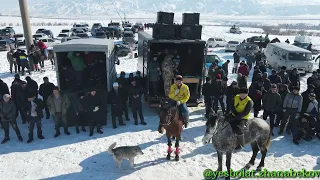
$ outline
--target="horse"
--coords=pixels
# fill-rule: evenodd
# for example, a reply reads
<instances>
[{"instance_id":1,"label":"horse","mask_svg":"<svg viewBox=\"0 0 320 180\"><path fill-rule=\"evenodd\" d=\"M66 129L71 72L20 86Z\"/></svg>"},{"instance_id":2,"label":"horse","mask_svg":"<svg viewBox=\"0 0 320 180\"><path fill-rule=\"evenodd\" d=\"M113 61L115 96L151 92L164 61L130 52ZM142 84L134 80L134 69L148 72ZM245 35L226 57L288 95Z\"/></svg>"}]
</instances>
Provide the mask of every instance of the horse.
<instances>
[{"instance_id":1,"label":"horse","mask_svg":"<svg viewBox=\"0 0 320 180\"><path fill-rule=\"evenodd\" d=\"M216 114L211 110L210 116L206 123L206 129L205 134L202 140L203 144L207 144L211 139L214 148L216 149L218 157L218 167L217 171L222 171L222 157L223 153L226 153L226 164L228 172L230 172L231 161L232 153L238 145L237 138L233 132L229 122L230 118L227 116L220 113ZM269 148L271 139L270 127L266 121L262 119L258 118L252 118L254 119L249 119L244 128L245 144L251 144L252 149L253 153L251 158L244 168L244 170L250 169L254 164L257 154L260 150L262 157L256 171L260 171L264 166L264 160L266 156L268 148ZM230 177L226 177L225 179L230 179Z\"/></svg>"},{"instance_id":2,"label":"horse","mask_svg":"<svg viewBox=\"0 0 320 180\"><path fill-rule=\"evenodd\" d=\"M280 43L280 40L277 38L276 38L272 40L271 39L270 43Z\"/></svg>"},{"instance_id":3,"label":"horse","mask_svg":"<svg viewBox=\"0 0 320 180\"><path fill-rule=\"evenodd\" d=\"M175 143L175 160L179 162L179 156L180 152L179 147L179 143L181 139L181 135L183 128L183 120L179 110L177 106L174 106L167 102L165 103L161 103L161 109L159 114L160 122L159 120L158 132L162 134L163 134L165 129L167 138L168 141L167 160L171 160L171 153L173 152L171 148L172 144L172 138L175 138L176 142Z\"/></svg>"}]
</instances>

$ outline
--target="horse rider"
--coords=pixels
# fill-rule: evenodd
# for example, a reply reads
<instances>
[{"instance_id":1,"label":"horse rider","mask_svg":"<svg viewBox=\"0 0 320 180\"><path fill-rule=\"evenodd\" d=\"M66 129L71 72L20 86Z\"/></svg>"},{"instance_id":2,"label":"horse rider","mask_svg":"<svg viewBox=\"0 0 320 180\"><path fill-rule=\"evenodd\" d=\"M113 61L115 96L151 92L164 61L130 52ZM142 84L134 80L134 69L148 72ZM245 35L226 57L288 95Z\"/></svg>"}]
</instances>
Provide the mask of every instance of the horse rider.
<instances>
[{"instance_id":1,"label":"horse rider","mask_svg":"<svg viewBox=\"0 0 320 180\"><path fill-rule=\"evenodd\" d=\"M182 115L184 123L185 128L187 128L189 120L189 111L187 106L186 103L189 99L190 98L190 94L189 87L185 84L181 81L183 81L183 77L181 75L177 75L175 79L176 80L175 84L171 85L170 89L169 96L170 99L172 104L177 106Z\"/></svg>"},{"instance_id":2,"label":"horse rider","mask_svg":"<svg viewBox=\"0 0 320 180\"><path fill-rule=\"evenodd\" d=\"M253 103L252 99L248 96L248 89L246 88L242 88L239 90L239 94L234 97L234 102L230 104L230 109L232 113L232 118L230 122L233 131L236 135L239 144L237 148L235 149L242 149L242 146L243 148L245 144L244 135L243 128L244 128L247 122L250 117L250 112L253 107Z\"/></svg>"}]
</instances>

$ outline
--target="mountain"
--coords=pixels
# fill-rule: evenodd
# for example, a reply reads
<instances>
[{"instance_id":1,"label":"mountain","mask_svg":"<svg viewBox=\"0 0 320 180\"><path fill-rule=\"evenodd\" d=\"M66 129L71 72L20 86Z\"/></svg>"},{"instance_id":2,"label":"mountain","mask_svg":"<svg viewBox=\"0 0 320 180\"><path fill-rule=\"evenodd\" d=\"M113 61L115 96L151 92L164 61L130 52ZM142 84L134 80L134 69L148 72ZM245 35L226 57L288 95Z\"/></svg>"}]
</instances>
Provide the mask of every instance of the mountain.
<instances>
[{"instance_id":1,"label":"mountain","mask_svg":"<svg viewBox=\"0 0 320 180\"><path fill-rule=\"evenodd\" d=\"M223 15L246 16L255 16L259 15L264 16L287 16L312 15L320 15L320 0L310 0L306 1L294 0L232 0L162 0L84 0L46 0L45 2L42 0L29 0L28 2L29 12L30 16L49 16L62 17L91 16L99 16L122 17L126 14L129 15L134 14L143 17L148 17L148 15L153 14L158 11L174 12L178 13L185 12L199 12L202 14ZM20 12L17 6L17 8L6 9L1 11L2 14L16 15Z\"/></svg>"}]
</instances>

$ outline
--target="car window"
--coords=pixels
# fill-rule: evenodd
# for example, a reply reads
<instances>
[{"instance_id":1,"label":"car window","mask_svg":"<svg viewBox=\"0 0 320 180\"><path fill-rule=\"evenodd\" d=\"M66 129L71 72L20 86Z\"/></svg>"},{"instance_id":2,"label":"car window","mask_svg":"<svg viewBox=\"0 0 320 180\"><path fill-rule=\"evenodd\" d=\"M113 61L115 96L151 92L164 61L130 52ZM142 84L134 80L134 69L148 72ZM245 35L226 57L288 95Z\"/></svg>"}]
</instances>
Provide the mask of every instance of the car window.
<instances>
[{"instance_id":1,"label":"car window","mask_svg":"<svg viewBox=\"0 0 320 180\"><path fill-rule=\"evenodd\" d=\"M289 56L289 60L298 61L312 61L312 54L310 53L289 53L288 56Z\"/></svg>"},{"instance_id":2,"label":"car window","mask_svg":"<svg viewBox=\"0 0 320 180\"><path fill-rule=\"evenodd\" d=\"M224 41L222 39L218 38L214 40L218 41Z\"/></svg>"},{"instance_id":3,"label":"car window","mask_svg":"<svg viewBox=\"0 0 320 180\"><path fill-rule=\"evenodd\" d=\"M50 39L48 39L48 42L54 42L54 40Z\"/></svg>"},{"instance_id":4,"label":"car window","mask_svg":"<svg viewBox=\"0 0 320 180\"><path fill-rule=\"evenodd\" d=\"M227 43L232 44L239 44L239 42L237 41L230 41Z\"/></svg>"},{"instance_id":5,"label":"car window","mask_svg":"<svg viewBox=\"0 0 320 180\"><path fill-rule=\"evenodd\" d=\"M48 42L47 39L42 39L42 42Z\"/></svg>"}]
</instances>

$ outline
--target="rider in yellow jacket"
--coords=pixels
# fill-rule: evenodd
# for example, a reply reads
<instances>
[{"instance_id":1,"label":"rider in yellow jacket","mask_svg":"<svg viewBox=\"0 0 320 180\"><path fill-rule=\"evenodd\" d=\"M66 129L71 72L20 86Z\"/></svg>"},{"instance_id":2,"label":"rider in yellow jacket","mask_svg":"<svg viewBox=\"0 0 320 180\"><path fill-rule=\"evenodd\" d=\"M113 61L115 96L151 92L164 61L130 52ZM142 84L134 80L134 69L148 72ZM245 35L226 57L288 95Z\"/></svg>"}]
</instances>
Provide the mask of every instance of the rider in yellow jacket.
<instances>
[{"instance_id":1,"label":"rider in yellow jacket","mask_svg":"<svg viewBox=\"0 0 320 180\"><path fill-rule=\"evenodd\" d=\"M187 128L189 120L189 113L188 108L186 104L190 97L190 93L189 88L187 85L182 82L183 81L183 77L181 75L177 75L176 78L176 83L172 85L171 84L169 95L168 95L169 97L179 109L182 115L184 120L184 124L185 128Z\"/></svg>"},{"instance_id":2,"label":"rider in yellow jacket","mask_svg":"<svg viewBox=\"0 0 320 180\"><path fill-rule=\"evenodd\" d=\"M248 89L246 88L242 88L239 90L239 94L234 97L233 103L230 103L230 109L232 113L233 119L230 123L231 127L232 127L233 131L236 135L239 145L236 149L240 149L245 145L244 134L243 129L246 123L246 122L250 117L250 113L252 109L253 105L253 101L251 99L248 95Z\"/></svg>"}]
</instances>

